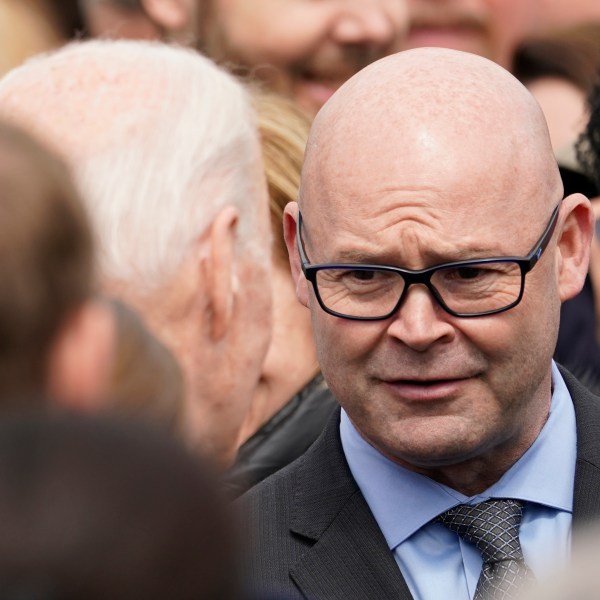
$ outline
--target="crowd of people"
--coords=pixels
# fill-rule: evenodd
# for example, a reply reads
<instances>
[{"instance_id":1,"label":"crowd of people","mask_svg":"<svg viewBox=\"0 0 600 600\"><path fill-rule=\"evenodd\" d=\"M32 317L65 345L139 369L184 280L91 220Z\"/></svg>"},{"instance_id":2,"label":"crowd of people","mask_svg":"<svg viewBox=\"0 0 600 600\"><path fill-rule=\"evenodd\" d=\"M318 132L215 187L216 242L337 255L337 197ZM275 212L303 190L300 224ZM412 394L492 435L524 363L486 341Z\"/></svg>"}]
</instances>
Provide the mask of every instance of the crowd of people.
<instances>
[{"instance_id":1,"label":"crowd of people","mask_svg":"<svg viewBox=\"0 0 600 600\"><path fill-rule=\"evenodd\" d=\"M0 0L0 530L0 600L387 600L522 600L600 597L593 557L600 558L600 109L600 2L592 0Z\"/></svg>"}]
</instances>

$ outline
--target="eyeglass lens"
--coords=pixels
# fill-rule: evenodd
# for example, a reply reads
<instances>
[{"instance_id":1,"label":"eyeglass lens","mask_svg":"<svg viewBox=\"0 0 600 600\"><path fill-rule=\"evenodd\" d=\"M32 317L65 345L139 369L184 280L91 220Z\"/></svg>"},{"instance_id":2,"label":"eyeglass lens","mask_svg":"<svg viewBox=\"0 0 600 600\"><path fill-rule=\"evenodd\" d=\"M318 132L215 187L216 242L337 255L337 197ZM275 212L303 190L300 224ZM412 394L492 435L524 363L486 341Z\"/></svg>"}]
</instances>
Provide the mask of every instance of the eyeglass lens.
<instances>
[{"instance_id":1,"label":"eyeglass lens","mask_svg":"<svg viewBox=\"0 0 600 600\"><path fill-rule=\"evenodd\" d=\"M507 261L473 263L457 267L440 268L431 274L430 284L440 301L453 312L466 314L476 314L500 310L514 303L521 295L522 275L518 263ZM402 274L393 270L327 268L318 271L316 277L317 286L322 303L330 310L343 315L358 317L377 318L388 314L394 310L404 292L406 284Z\"/></svg>"}]
</instances>

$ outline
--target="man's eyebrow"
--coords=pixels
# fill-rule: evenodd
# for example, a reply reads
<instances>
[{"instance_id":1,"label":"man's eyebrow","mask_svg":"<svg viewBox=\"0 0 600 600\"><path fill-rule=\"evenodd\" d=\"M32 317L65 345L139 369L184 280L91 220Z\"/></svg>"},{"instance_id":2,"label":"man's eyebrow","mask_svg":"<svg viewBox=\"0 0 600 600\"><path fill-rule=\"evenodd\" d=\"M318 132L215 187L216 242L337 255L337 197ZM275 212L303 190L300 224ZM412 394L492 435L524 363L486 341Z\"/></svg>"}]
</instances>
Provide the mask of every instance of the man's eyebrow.
<instances>
[{"instance_id":1,"label":"man's eyebrow","mask_svg":"<svg viewBox=\"0 0 600 600\"><path fill-rule=\"evenodd\" d=\"M492 249L488 246L481 245L477 246L471 246L460 248L453 246L447 252L440 252L430 249L421 256L430 266L446 263L465 260L472 260L508 256L508 254L497 249ZM356 249L340 250L329 262L355 264L371 264L395 266L401 266L401 255L392 249L371 252L366 250Z\"/></svg>"}]
</instances>

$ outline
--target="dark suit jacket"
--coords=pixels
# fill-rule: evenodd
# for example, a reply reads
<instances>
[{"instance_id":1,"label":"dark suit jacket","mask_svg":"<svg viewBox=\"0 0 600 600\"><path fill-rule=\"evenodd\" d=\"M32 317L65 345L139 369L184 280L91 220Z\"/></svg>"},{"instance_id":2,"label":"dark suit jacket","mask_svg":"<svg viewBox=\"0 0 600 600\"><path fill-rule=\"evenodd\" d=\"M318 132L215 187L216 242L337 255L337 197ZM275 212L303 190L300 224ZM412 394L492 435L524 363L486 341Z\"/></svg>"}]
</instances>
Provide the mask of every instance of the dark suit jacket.
<instances>
[{"instance_id":1,"label":"dark suit jacket","mask_svg":"<svg viewBox=\"0 0 600 600\"><path fill-rule=\"evenodd\" d=\"M250 563L246 578L256 598L325 600L412 600L412 596L371 512L349 471L340 442L338 410L322 435L306 453L288 467L263 482L243 497L242 507L250 525L248 555ZM593 395L568 373L562 372L575 405L578 438L574 496L573 521L574 528L583 526L600 516L600 398Z\"/></svg>"}]
</instances>

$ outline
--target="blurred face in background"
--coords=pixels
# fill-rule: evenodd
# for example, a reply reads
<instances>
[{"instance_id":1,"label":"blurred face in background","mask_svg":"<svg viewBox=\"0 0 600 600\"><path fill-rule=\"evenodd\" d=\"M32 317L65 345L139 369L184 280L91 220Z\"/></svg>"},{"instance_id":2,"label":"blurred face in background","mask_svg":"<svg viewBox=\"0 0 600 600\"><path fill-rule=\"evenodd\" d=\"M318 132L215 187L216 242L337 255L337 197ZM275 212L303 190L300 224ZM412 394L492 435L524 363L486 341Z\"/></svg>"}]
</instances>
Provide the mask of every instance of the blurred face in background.
<instances>
[{"instance_id":1,"label":"blurred face in background","mask_svg":"<svg viewBox=\"0 0 600 600\"><path fill-rule=\"evenodd\" d=\"M199 14L202 47L204 51L219 62L241 67L266 80L276 89L292 96L310 115L314 115L340 85L367 64L393 51L405 33L406 11L404 0L237 0L212 0L206 3L205 14Z\"/></svg>"},{"instance_id":2,"label":"blurred face in background","mask_svg":"<svg viewBox=\"0 0 600 600\"><path fill-rule=\"evenodd\" d=\"M540 7L541 26L545 28L548 27L562 27L585 22L600 20L600 2L597 0L538 0Z\"/></svg>"},{"instance_id":3,"label":"blurred face in background","mask_svg":"<svg viewBox=\"0 0 600 600\"><path fill-rule=\"evenodd\" d=\"M471 52L491 59L505 67L510 64L510 57L515 44L537 28L539 11L537 0L407 0L409 15L409 32L401 47L403 49L430 46L451 48Z\"/></svg>"},{"instance_id":4,"label":"blurred face in background","mask_svg":"<svg viewBox=\"0 0 600 600\"><path fill-rule=\"evenodd\" d=\"M559 77L540 77L527 84L529 90L536 99L545 115L549 130L552 146L555 152L568 145L572 144L585 127L588 116L586 108L586 95L584 91L566 79Z\"/></svg>"}]
</instances>

